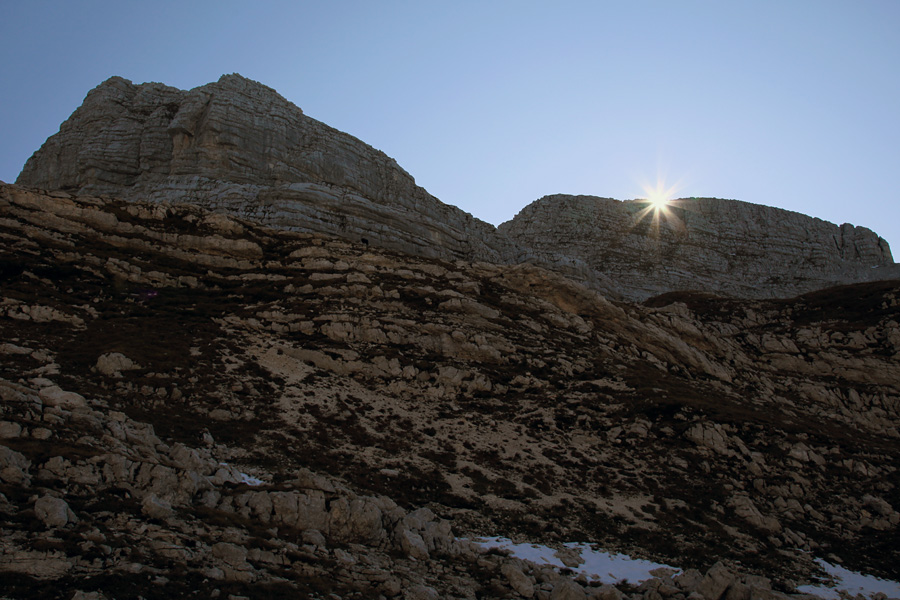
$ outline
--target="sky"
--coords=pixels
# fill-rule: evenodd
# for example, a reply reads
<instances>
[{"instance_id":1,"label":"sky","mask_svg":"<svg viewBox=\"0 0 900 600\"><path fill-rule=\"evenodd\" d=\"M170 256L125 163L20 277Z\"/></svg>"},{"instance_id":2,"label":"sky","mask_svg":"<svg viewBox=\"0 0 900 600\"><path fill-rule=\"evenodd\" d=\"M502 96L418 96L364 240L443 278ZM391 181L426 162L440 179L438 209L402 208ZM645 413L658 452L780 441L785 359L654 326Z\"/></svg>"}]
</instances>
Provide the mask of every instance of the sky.
<instances>
[{"instance_id":1,"label":"sky","mask_svg":"<svg viewBox=\"0 0 900 600\"><path fill-rule=\"evenodd\" d=\"M138 83L154 80L187 90L235 72L268 85L316 119L355 136L390 155L431 194L495 225L507 220L532 201L554 192L626 199L647 197L646 187L674 188L674 195L729 198L796 211L839 224L847 222L875 230L900 253L900 3L896 0L612 1L457 0L445 2L385 0L255 1L0 0L0 181L13 182L26 161L100 82L116 74Z\"/></svg>"}]
</instances>

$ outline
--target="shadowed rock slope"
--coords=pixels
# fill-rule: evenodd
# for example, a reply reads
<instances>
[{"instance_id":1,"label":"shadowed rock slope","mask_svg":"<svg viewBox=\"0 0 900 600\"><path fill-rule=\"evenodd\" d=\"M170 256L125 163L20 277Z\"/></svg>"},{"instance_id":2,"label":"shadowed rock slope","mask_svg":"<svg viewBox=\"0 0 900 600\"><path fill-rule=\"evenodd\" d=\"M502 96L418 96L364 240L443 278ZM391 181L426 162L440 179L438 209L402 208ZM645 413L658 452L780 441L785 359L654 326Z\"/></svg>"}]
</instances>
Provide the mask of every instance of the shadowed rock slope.
<instances>
[{"instance_id":1,"label":"shadowed rock slope","mask_svg":"<svg viewBox=\"0 0 900 600\"><path fill-rule=\"evenodd\" d=\"M662 226L654 229L649 218L637 219L645 205L583 196L549 196L530 205L498 229L426 193L394 160L361 141L304 115L302 110L266 86L237 75L225 75L217 81L185 92L159 83L135 84L116 76L89 92L83 103L27 162L16 183L37 188L149 201L190 202L207 209L253 219L268 226L297 231L329 233L354 241L424 257L512 264L528 262L547 267L612 297L641 300L659 293L689 289L739 297L762 298L787 297L839 284L900 278L886 242L865 228L833 224L787 211L728 200L687 198L671 208Z\"/></svg>"},{"instance_id":2,"label":"shadowed rock slope","mask_svg":"<svg viewBox=\"0 0 900 600\"><path fill-rule=\"evenodd\" d=\"M208 596L343 598L621 598L624 592L634 600L753 598L782 599L816 575L815 557L886 577L899 578L900 281L832 288L787 300L735 301L694 293L659 295L643 304L618 303L543 269L415 257L323 235L271 229L189 204L129 202L3 185L0 192L0 577L6 597L73 598L73 593L102 591L107 598ZM648 584L605 586L477 548L460 537L498 534L550 545L582 540L689 570L681 577L662 573Z\"/></svg>"}]
</instances>

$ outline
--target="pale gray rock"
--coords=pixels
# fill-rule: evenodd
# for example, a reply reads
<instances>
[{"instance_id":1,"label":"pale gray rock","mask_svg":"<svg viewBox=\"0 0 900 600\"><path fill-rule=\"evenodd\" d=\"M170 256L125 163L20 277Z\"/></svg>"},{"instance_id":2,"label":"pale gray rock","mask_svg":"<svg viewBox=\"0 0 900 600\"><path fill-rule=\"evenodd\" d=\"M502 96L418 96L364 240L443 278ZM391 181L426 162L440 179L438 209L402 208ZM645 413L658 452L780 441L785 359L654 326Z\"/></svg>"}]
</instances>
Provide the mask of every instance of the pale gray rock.
<instances>
[{"instance_id":1,"label":"pale gray rock","mask_svg":"<svg viewBox=\"0 0 900 600\"><path fill-rule=\"evenodd\" d=\"M30 476L28 470L32 463L22 454L3 445L0 445L0 481L16 484L27 485L30 481Z\"/></svg>"},{"instance_id":2,"label":"pale gray rock","mask_svg":"<svg viewBox=\"0 0 900 600\"><path fill-rule=\"evenodd\" d=\"M652 212L646 215L647 203L586 196L553 195L535 201L497 229L523 248L530 248L536 259L546 264L571 267L566 274L580 280L575 264L586 273L595 272L615 282L615 291L630 299L642 300L669 291L690 290L747 298L787 297L831 286L858 282L900 278L900 266L894 264L888 243L866 228L845 224L840 226L794 212L732 200L709 198L691 198L674 201L655 227Z\"/></svg>"},{"instance_id":3,"label":"pale gray rock","mask_svg":"<svg viewBox=\"0 0 900 600\"><path fill-rule=\"evenodd\" d=\"M408 529L402 529L398 535L401 548L406 555L419 560L427 560L429 557L428 549L422 537L418 532Z\"/></svg>"},{"instance_id":4,"label":"pale gray rock","mask_svg":"<svg viewBox=\"0 0 900 600\"><path fill-rule=\"evenodd\" d=\"M404 596L405 600L437 600L439 596L438 592L433 587L417 584L412 586L405 592Z\"/></svg>"},{"instance_id":5,"label":"pale gray rock","mask_svg":"<svg viewBox=\"0 0 900 600\"><path fill-rule=\"evenodd\" d=\"M237 570L249 570L251 567L247 561L248 553L247 549L242 546L236 544L225 542L218 542L212 546L212 555L220 559L230 567Z\"/></svg>"},{"instance_id":6,"label":"pale gray rock","mask_svg":"<svg viewBox=\"0 0 900 600\"><path fill-rule=\"evenodd\" d=\"M84 102L28 162L17 180L19 184L47 189L166 202L192 202L220 212L256 219L271 226L299 231L324 232L422 256L499 262L516 252L506 238L495 235L495 228L429 195L390 157L357 139L304 115L302 110L266 86L234 74L186 92L157 83L134 84L120 77L112 77L87 94Z\"/></svg>"},{"instance_id":7,"label":"pale gray rock","mask_svg":"<svg viewBox=\"0 0 900 600\"><path fill-rule=\"evenodd\" d=\"M97 371L105 375L115 377L121 377L121 372L124 371L140 369L141 367L126 356L117 352L103 354L99 357L96 364Z\"/></svg>"},{"instance_id":8,"label":"pale gray rock","mask_svg":"<svg viewBox=\"0 0 900 600\"><path fill-rule=\"evenodd\" d=\"M151 518L164 520L172 516L174 513L171 503L166 500L160 498L154 494L148 494L143 500L141 504L142 509L142 513Z\"/></svg>"},{"instance_id":9,"label":"pale gray rock","mask_svg":"<svg viewBox=\"0 0 900 600\"><path fill-rule=\"evenodd\" d=\"M78 521L76 516L64 500L50 496L42 496L36 500L34 506L35 516L49 528L63 527L69 523Z\"/></svg>"},{"instance_id":10,"label":"pale gray rock","mask_svg":"<svg viewBox=\"0 0 900 600\"><path fill-rule=\"evenodd\" d=\"M84 397L74 392L65 391L57 386L51 386L43 388L39 392L39 396L43 402L44 406L67 408L68 409L84 407L87 405L86 401Z\"/></svg>"},{"instance_id":11,"label":"pale gray rock","mask_svg":"<svg viewBox=\"0 0 900 600\"><path fill-rule=\"evenodd\" d=\"M604 584L595 588L591 588L588 593L588 597L592 600L622 600L626 596L614 586L609 584Z\"/></svg>"},{"instance_id":12,"label":"pale gray rock","mask_svg":"<svg viewBox=\"0 0 900 600\"><path fill-rule=\"evenodd\" d=\"M63 576L73 568L73 561L62 554L53 552L27 551L20 551L0 555L0 573L8 572L19 573L39 579L56 579Z\"/></svg>"},{"instance_id":13,"label":"pale gray rock","mask_svg":"<svg viewBox=\"0 0 900 600\"><path fill-rule=\"evenodd\" d=\"M0 421L0 438L16 438L22 436L22 428L20 424L8 421Z\"/></svg>"}]
</instances>

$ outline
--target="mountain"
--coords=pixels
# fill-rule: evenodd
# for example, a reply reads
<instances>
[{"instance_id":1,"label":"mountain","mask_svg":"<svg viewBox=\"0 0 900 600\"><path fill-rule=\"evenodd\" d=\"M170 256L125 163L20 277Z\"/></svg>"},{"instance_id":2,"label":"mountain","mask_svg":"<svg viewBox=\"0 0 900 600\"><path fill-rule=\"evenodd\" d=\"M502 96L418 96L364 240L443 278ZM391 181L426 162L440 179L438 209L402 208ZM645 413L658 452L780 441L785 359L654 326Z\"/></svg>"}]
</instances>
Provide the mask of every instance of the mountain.
<instances>
[{"instance_id":1,"label":"mountain","mask_svg":"<svg viewBox=\"0 0 900 600\"><path fill-rule=\"evenodd\" d=\"M351 240L424 257L509 264L531 263L548 268L612 297L641 300L656 294L687 289L724 295L757 298L787 297L835 285L900 278L887 243L868 229L846 225L838 226L797 213L728 200L687 198L673 203L657 228L650 217L640 218L647 204L579 196L548 196L528 206L498 229L432 197L392 159L363 142L311 118L268 87L237 75L225 75L217 81L185 92L156 82L138 85L114 76L90 92L83 103L27 162L16 183L35 188L158 202L190 202L214 211L253 219L266 225L296 231L330 233Z\"/></svg>"},{"instance_id":2,"label":"mountain","mask_svg":"<svg viewBox=\"0 0 900 600\"><path fill-rule=\"evenodd\" d=\"M646 202L617 200L584 196L555 195L542 198L524 208L514 219L501 225L498 230L520 245L531 249L538 261L550 265L578 261L616 283L616 290L626 298L641 300L666 292L690 290L741 298L771 298L788 297L828 287L856 282L900 279L900 267L894 263L888 243L870 230L848 224L836 225L795 212L737 201L712 198L690 198L673 200L666 207L654 210Z\"/></svg>"},{"instance_id":3,"label":"mountain","mask_svg":"<svg viewBox=\"0 0 900 600\"><path fill-rule=\"evenodd\" d=\"M777 301L737 301L690 293L661 296L646 304L611 302L588 288L536 267L441 261L387 251L325 235L283 231L199 208L48 193L5 185L0 190L1 353L0 508L4 513L0 569L9 597L70 597L72 592L103 590L107 597L162 597L215 589L252 597L282 594L390 596L430 588L443 597L521 597L521 589L563 589L566 575L481 550L461 538L502 535L551 545L579 541L707 574L706 599L720 600L708 587L725 571L724 589L778 599L816 573L815 557L897 579L900 436L900 282L860 284ZM690 570L687 577L652 580L675 598L698 590L704 577ZM616 593L583 580L582 593ZM619 590L650 600L654 590Z\"/></svg>"},{"instance_id":4,"label":"mountain","mask_svg":"<svg viewBox=\"0 0 900 600\"><path fill-rule=\"evenodd\" d=\"M607 278L585 238L600 233L555 222L571 214L631 214L636 204L582 197L543 199L497 231L471 220L483 236L482 254L467 261L453 241L424 253L410 231L448 228L415 207L442 206L452 224L468 221L446 204L402 204L418 187L381 200L413 222L376 226L376 200L357 194L359 232L331 228L345 205L304 203L293 224L266 213L259 196L294 185L269 176L267 162L236 168L250 141L195 127L192 164L153 151L136 169L116 165L152 136L147 123L163 121L174 151L179 132L151 99L164 95L177 116L192 92L112 79L90 94L88 108L121 88L123 117L99 118L112 110L79 109L28 163L17 185L0 184L0 595L6 598L488 598L643 600L785 600L835 596L814 584L842 568L899 581L900 473L900 280L865 281L778 298L703 291L685 281L737 287L699 266L716 228L680 241L664 230L646 232L698 274L670 285L686 287L635 301L658 290L628 277L624 262ZM840 241L848 264L824 252L815 266L823 282L853 262L889 272L889 250L864 230L848 230ZM606 576L612 561L594 567L593 556L575 541L650 562L639 575ZM781 212L728 201L695 200L694 212L758 214L760 223L785 217ZM386 157L337 131L362 157L348 163L359 173ZM297 119L299 108L279 104L259 117L259 131L270 131L280 106ZM542 546L530 553L502 550L496 536ZM547 245L530 241L540 208L546 216ZM783 239L814 220L799 215L777 235ZM320 185L336 197L350 197L344 182ZM229 166L216 172L211 157L219 144ZM259 91L259 84L228 76L222 81ZM835 227L823 223L798 253ZM237 190L229 207L214 201L226 189ZM748 240L764 229L756 222L743 224ZM671 211L691 228L697 223L675 205ZM599 284L621 288L621 295L598 291ZM574 234L549 244L563 226ZM384 236L361 239L364 226ZM597 278L575 281L579 269Z\"/></svg>"},{"instance_id":5,"label":"mountain","mask_svg":"<svg viewBox=\"0 0 900 600\"><path fill-rule=\"evenodd\" d=\"M222 76L218 81L186 92L154 82L137 85L115 76L88 93L83 104L26 164L16 182L43 189L75 191L81 194L109 195L132 200L191 202L215 211L226 212L290 230L325 232L422 256L498 261L512 252L502 238L493 236L493 227L427 194L394 160L361 141L309 117L270 88L235 74Z\"/></svg>"}]
</instances>

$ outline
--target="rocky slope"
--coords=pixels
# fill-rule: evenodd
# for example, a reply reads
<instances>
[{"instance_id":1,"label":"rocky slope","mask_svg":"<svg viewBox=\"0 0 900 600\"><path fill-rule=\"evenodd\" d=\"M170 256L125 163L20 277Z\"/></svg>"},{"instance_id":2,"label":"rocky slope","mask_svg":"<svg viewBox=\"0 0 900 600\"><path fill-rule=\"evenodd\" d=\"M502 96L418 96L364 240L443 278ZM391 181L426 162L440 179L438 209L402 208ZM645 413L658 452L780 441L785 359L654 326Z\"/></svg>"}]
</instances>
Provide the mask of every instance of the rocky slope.
<instances>
[{"instance_id":1,"label":"rocky slope","mask_svg":"<svg viewBox=\"0 0 900 600\"><path fill-rule=\"evenodd\" d=\"M769 298L788 297L836 285L900 278L900 266L894 264L888 243L868 229L845 224L840 226L790 211L732 200L693 198L675 200L662 210L655 210L646 202L617 200L585 196L554 195L543 198L524 208L514 219L501 225L498 230L520 245L531 249L542 263L564 265L576 260L607 277L624 297L641 300L665 292L691 290L743 298Z\"/></svg>"},{"instance_id":2,"label":"rocky slope","mask_svg":"<svg viewBox=\"0 0 900 600\"><path fill-rule=\"evenodd\" d=\"M273 229L188 204L131 202L3 185L0 189L0 579L5 597L94 598L230 597L585 598L656 600L782 599L819 573L815 557L898 580L900 507L900 281L858 284L781 300L735 301L697 293L667 294L641 304L613 301L543 269L416 257L324 235ZM495 534L548 545L583 540L688 570L614 587L479 549L462 538Z\"/></svg>"},{"instance_id":3,"label":"rocky slope","mask_svg":"<svg viewBox=\"0 0 900 600\"><path fill-rule=\"evenodd\" d=\"M867 229L833 224L787 211L726 200L692 199L679 201L658 229L640 215L643 205L589 197L553 196L536 201L498 229L428 195L395 161L361 141L310 118L270 88L237 75L225 75L217 82L186 91L155 83L135 84L116 76L89 92L83 104L26 164L16 183L43 189L149 201L192 202L207 209L253 219L269 226L297 231L331 233L353 241L425 257L516 264L528 262L549 268L610 296L641 300L658 293L688 289L749 298L786 297L838 284L900 278L886 242Z\"/></svg>"}]
</instances>

